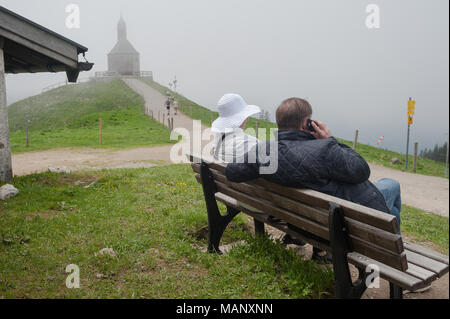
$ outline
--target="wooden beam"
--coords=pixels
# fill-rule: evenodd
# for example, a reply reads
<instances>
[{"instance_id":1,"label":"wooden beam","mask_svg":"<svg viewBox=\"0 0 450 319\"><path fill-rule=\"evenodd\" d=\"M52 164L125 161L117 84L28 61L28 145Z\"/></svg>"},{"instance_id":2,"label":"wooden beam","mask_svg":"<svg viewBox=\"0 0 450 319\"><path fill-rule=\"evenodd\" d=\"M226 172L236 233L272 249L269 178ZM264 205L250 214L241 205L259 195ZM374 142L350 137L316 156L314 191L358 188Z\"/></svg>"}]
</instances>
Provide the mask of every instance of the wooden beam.
<instances>
[{"instance_id":1,"label":"wooden beam","mask_svg":"<svg viewBox=\"0 0 450 319\"><path fill-rule=\"evenodd\" d=\"M7 39L14 34L15 38L15 42L32 49L37 52L49 52L73 61L78 61L78 49L75 43L49 30L11 12L0 10L0 17L2 24L0 27L0 32L8 33ZM44 54L50 56L48 53Z\"/></svg>"},{"instance_id":2,"label":"wooden beam","mask_svg":"<svg viewBox=\"0 0 450 319\"><path fill-rule=\"evenodd\" d=\"M12 166L10 144L9 134L8 113L6 94L5 72L4 67L4 53L3 49L4 43L4 39L0 36L0 182L7 182L11 181L13 176L12 171Z\"/></svg>"},{"instance_id":3,"label":"wooden beam","mask_svg":"<svg viewBox=\"0 0 450 319\"><path fill-rule=\"evenodd\" d=\"M55 60L72 68L77 68L78 62L78 57L76 51L77 51L75 47L72 47L73 53L70 58L58 52L53 51L39 44L27 39L21 37L16 34L10 32L10 31L0 28L0 35L12 41L16 42L25 47L41 54L49 57Z\"/></svg>"}]
</instances>

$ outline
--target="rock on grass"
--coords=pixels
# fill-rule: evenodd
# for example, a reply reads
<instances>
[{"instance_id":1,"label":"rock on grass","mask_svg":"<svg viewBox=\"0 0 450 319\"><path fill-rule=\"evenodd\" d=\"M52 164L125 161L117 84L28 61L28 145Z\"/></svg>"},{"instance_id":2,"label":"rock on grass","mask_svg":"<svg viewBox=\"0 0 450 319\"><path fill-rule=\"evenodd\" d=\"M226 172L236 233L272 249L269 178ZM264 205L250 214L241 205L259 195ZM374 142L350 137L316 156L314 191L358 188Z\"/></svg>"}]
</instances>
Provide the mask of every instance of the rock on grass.
<instances>
[{"instance_id":1,"label":"rock on grass","mask_svg":"<svg viewBox=\"0 0 450 319\"><path fill-rule=\"evenodd\" d=\"M8 184L6 184L0 188L0 200L5 200L12 197L16 196L19 192L19 190L12 185Z\"/></svg>"}]
</instances>

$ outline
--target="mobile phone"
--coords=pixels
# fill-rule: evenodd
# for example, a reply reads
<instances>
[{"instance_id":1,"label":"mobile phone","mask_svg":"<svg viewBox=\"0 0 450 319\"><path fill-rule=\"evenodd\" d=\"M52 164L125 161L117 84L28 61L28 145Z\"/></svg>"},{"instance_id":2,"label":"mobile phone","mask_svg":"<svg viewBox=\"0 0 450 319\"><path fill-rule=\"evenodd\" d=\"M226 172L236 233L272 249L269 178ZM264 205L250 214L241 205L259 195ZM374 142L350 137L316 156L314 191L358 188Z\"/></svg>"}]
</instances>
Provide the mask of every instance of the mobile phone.
<instances>
[{"instance_id":1,"label":"mobile phone","mask_svg":"<svg viewBox=\"0 0 450 319\"><path fill-rule=\"evenodd\" d=\"M308 118L306 125L306 129L311 132L315 132L315 130L313 126L312 125L313 120L309 119Z\"/></svg>"}]
</instances>

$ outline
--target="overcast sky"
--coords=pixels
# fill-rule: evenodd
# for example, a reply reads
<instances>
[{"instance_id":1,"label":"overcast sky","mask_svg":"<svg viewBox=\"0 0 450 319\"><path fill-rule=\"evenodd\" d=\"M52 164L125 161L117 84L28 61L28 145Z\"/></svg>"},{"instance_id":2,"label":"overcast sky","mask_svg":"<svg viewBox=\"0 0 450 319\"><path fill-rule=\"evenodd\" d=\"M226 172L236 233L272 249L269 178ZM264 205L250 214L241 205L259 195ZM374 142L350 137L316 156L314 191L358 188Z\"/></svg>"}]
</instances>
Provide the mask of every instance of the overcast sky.
<instances>
[{"instance_id":1,"label":"overcast sky","mask_svg":"<svg viewBox=\"0 0 450 319\"><path fill-rule=\"evenodd\" d=\"M213 107L223 94L232 92L241 94L248 103L258 105L272 114L283 99L293 96L308 98L314 108L314 118L325 122L336 136L352 140L355 129L360 129L360 141L374 145L380 136L386 136L381 147L405 152L407 124L406 117L407 101L410 96L417 100L416 113L411 132L411 142L418 141L421 148L444 142L449 129L449 41L449 0L443 0L339 0L229 0L225 1L211 0L76 0L72 1L50 0L0 0L0 4L9 9L88 47L87 60L95 63L94 72L108 69L106 55L113 47L117 38L116 27L121 11L127 24L129 40L141 54L141 69L153 71L155 80L165 85L176 75L179 81L179 91L189 98L207 107ZM64 74L29 74L25 75L7 75L7 90L9 103L40 92L46 86L64 80ZM81 11L81 29L68 29L65 25L66 15L65 8L70 3L76 3ZM380 9L380 29L370 29L365 25L367 4L377 4ZM85 78L93 73L79 75Z\"/></svg>"}]
</instances>

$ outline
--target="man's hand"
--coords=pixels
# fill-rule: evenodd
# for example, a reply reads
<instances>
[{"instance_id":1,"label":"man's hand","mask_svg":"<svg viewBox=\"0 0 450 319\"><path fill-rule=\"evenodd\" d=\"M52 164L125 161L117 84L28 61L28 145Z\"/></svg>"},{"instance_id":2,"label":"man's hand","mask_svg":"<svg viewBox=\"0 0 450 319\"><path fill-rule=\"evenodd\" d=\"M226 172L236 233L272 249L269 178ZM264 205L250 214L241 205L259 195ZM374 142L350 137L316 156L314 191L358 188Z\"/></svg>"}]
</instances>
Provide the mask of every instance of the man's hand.
<instances>
[{"instance_id":1,"label":"man's hand","mask_svg":"<svg viewBox=\"0 0 450 319\"><path fill-rule=\"evenodd\" d=\"M331 137L332 136L330 131L327 126L323 123L319 121L315 120L316 121L312 121L312 125L315 131L316 132L309 132L317 139L326 139Z\"/></svg>"}]
</instances>

